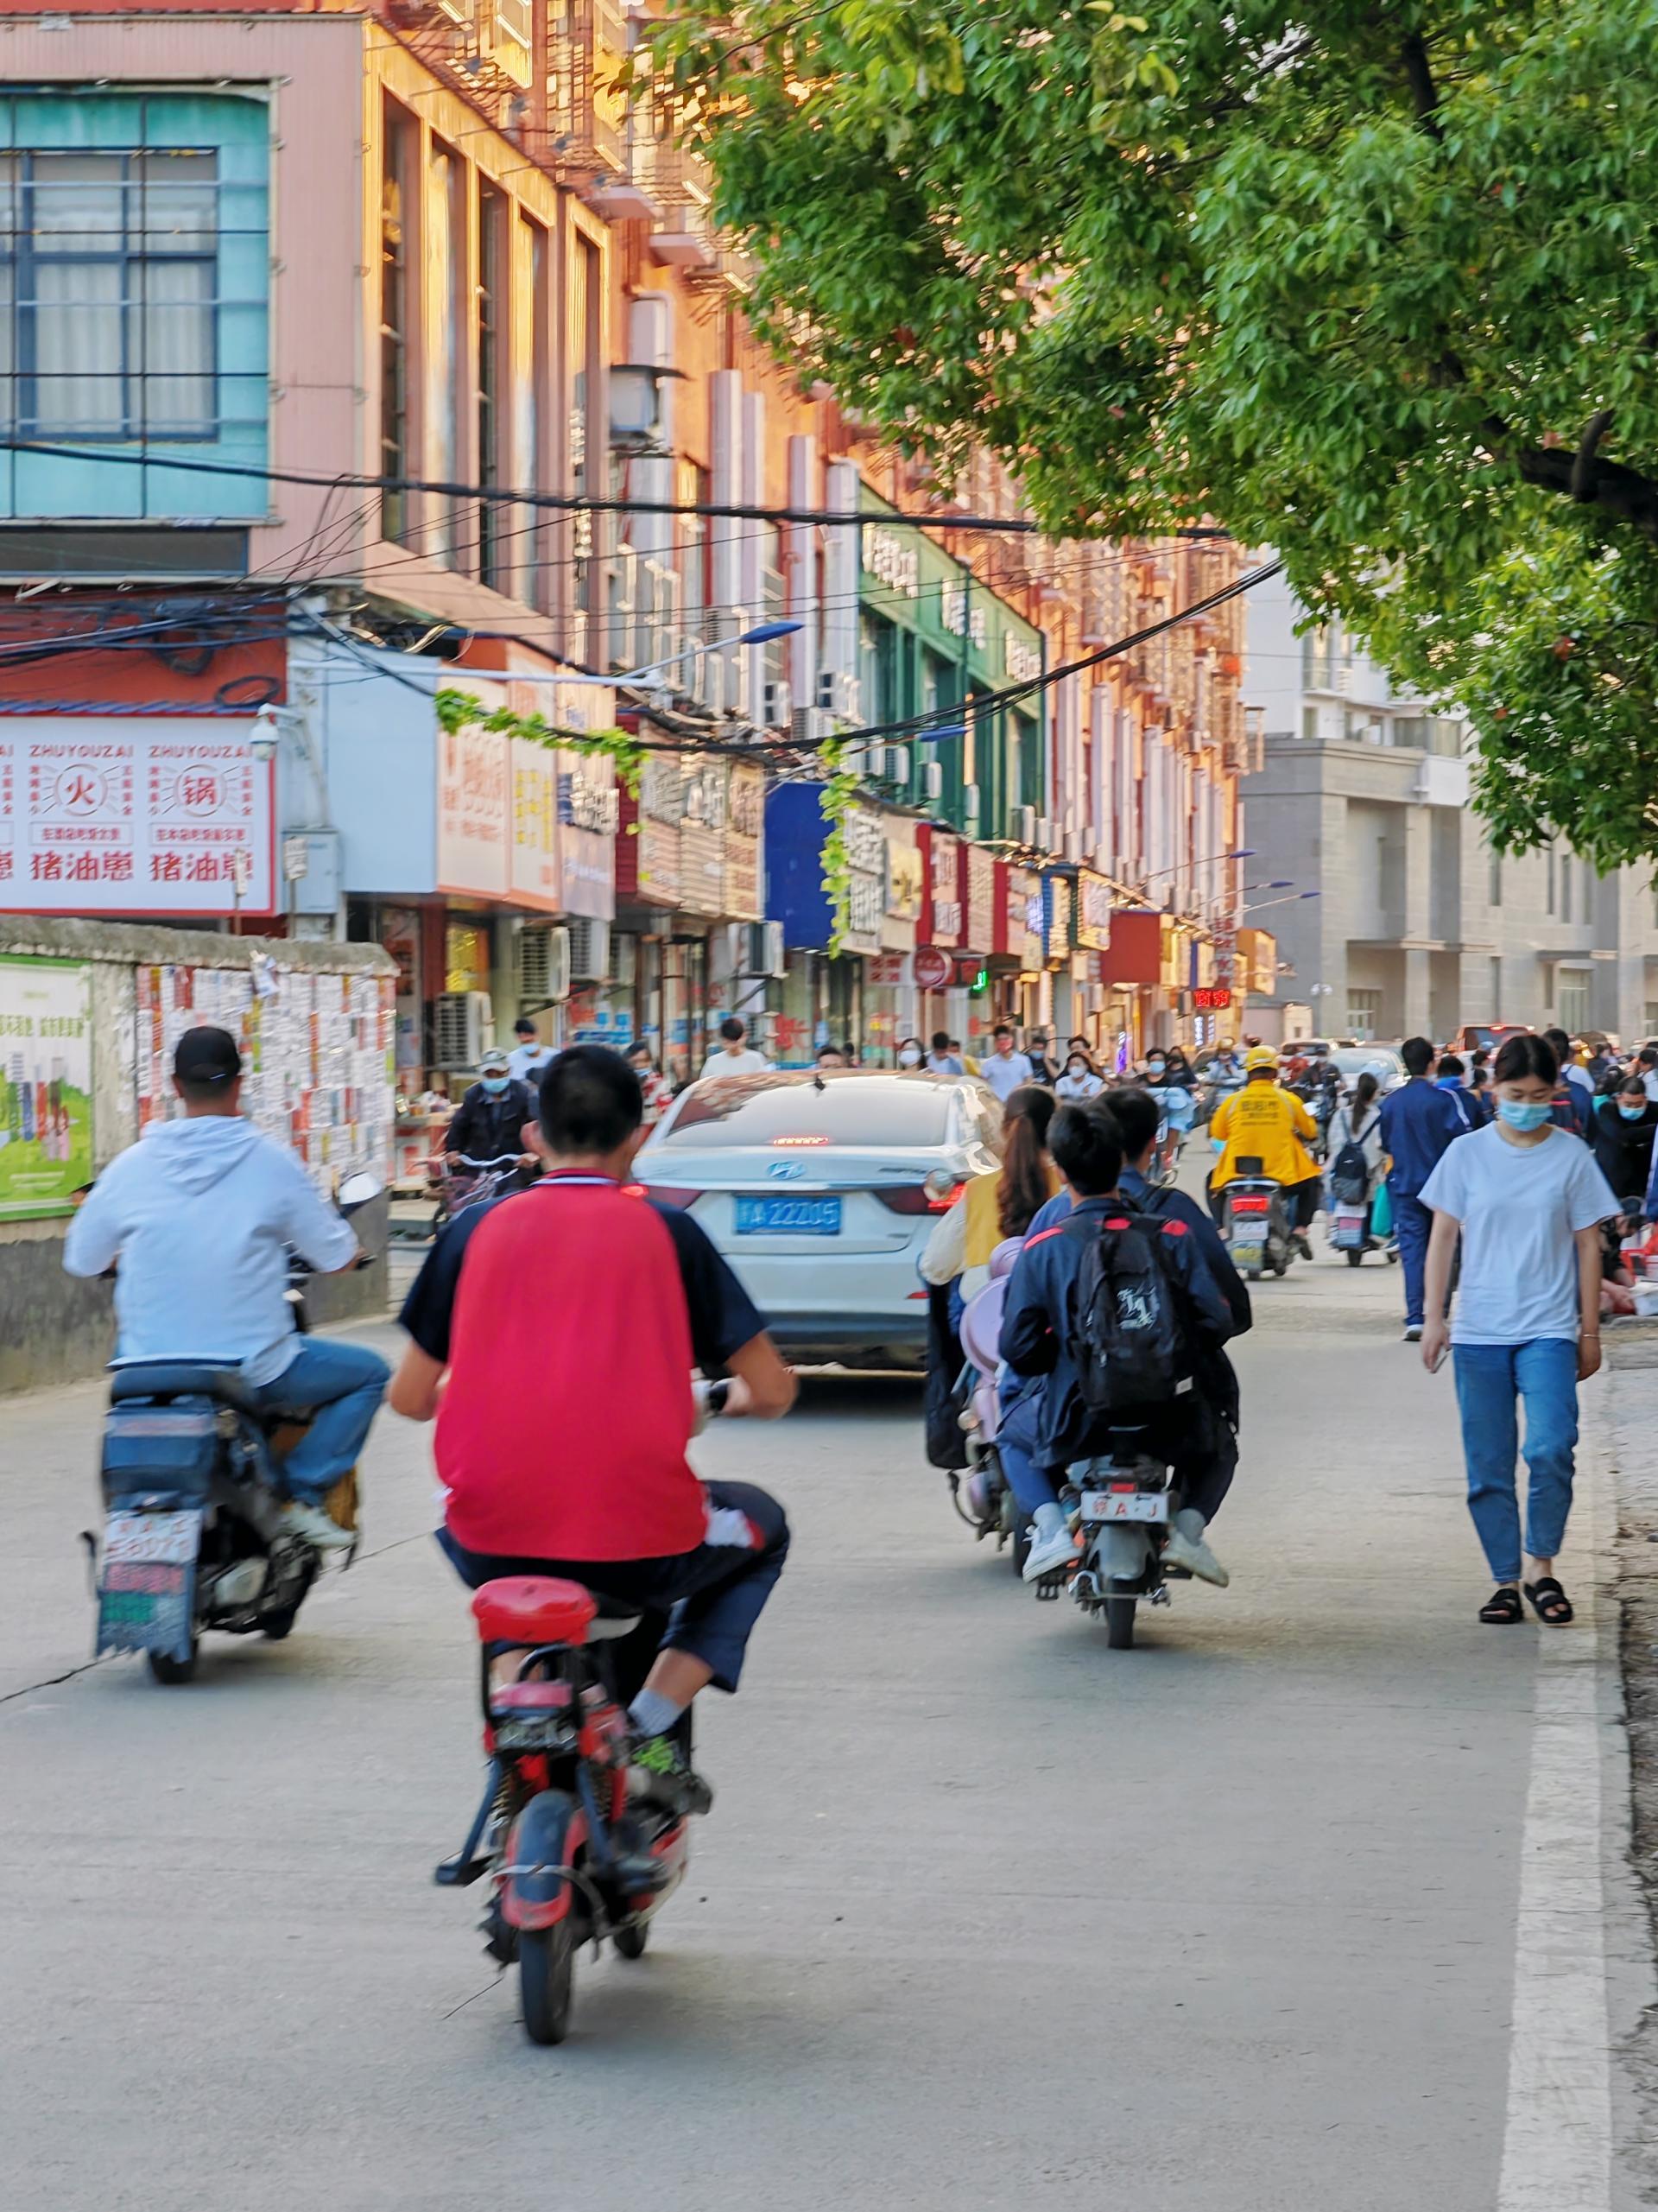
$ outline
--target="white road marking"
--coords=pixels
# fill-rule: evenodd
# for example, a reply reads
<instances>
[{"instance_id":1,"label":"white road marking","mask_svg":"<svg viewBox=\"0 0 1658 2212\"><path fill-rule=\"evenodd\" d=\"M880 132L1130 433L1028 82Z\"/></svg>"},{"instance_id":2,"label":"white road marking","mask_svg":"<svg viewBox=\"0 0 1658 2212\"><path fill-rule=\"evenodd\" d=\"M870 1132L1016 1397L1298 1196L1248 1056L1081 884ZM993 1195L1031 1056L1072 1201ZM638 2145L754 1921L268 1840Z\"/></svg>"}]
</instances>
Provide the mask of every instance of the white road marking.
<instances>
[{"instance_id":1,"label":"white road marking","mask_svg":"<svg viewBox=\"0 0 1658 2212\"><path fill-rule=\"evenodd\" d=\"M1613 1523L1604 1509L1609 1482L1607 1438L1590 1385L1579 1458L1573 1516L1560 1573L1577 1611L1578 1625L1562 1631L1536 1626L1538 1649L1531 1770L1522 1841L1508 2107L1497 2212L1606 2212L1610 2205L1612 2133L1603 1863L1603 1728L1616 1725L1623 1703L1615 1651L1602 1651L1596 1575L1610 1570L1611 1554L1601 1546Z\"/></svg>"}]
</instances>

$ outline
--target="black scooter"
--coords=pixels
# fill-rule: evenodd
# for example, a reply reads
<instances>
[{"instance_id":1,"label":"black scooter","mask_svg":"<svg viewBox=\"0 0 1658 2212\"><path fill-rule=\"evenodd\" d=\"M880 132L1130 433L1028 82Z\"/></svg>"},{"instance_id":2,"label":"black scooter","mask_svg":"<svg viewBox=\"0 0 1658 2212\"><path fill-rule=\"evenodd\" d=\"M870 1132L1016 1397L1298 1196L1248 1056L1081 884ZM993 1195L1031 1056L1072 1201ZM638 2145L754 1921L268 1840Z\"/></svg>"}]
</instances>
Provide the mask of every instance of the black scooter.
<instances>
[{"instance_id":1,"label":"black scooter","mask_svg":"<svg viewBox=\"0 0 1658 2212\"><path fill-rule=\"evenodd\" d=\"M102 1542L85 1532L98 1606L96 1652L142 1652L156 1681L176 1685L192 1679L205 1630L285 1638L323 1562L323 1553L285 1527L275 1462L303 1433L309 1416L297 1411L263 1411L234 1363L169 1359L129 1361L113 1367L100 1470L106 1518ZM343 1529L358 1531L358 1483L354 1468L330 1493L325 1509ZM337 1197L339 1211L348 1217L378 1195L380 1186L371 1176L347 1177ZM288 1296L299 1332L307 1330L303 1293L308 1271L291 1261ZM341 1555L349 1565L357 1546Z\"/></svg>"}]
</instances>

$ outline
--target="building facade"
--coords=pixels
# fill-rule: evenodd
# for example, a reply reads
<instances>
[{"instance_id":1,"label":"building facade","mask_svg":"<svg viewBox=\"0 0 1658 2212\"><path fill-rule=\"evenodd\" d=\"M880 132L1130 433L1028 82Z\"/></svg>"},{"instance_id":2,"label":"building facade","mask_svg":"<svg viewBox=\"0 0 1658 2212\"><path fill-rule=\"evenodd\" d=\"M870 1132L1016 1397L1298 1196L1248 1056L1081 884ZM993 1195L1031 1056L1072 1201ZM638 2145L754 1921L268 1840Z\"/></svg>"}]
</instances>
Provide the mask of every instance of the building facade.
<instances>
[{"instance_id":1,"label":"building facade","mask_svg":"<svg viewBox=\"0 0 1658 2212\"><path fill-rule=\"evenodd\" d=\"M1358 1036L1449 1036L1464 1022L1509 1022L1642 1037L1658 1027L1658 909L1649 871L1627 868L1604 878L1559 840L1516 859L1497 854L1470 802L1469 736L1459 720L1428 714L1420 700L1397 690L1338 624L1314 629L1280 579L1249 596L1249 700L1262 711L1263 763L1244 784L1251 874L1275 886L1262 891L1291 973L1280 976L1279 1005L1307 1006L1317 1031Z\"/></svg>"},{"instance_id":2,"label":"building facade","mask_svg":"<svg viewBox=\"0 0 1658 2212\"><path fill-rule=\"evenodd\" d=\"M833 1036L875 1060L939 1026L975 1044L1002 1016L1081 1032L1113 1054L1225 1025L1240 919L1238 776L1247 763L1235 611L1225 607L1108 660L1090 657L1229 581L1240 557L1225 542L1075 546L973 529L970 517L1021 518L1017 485L988 460L948 487L878 446L756 343L744 317L744 265L709 222L709 182L647 83L627 102L611 88L638 17L603 0L162 10L126 3L60 15L0 10L0 906L382 942L398 963L396 1071L405 1094L459 1078L522 1009L553 1039L646 1040L676 1079L696 1072L719 1016L735 1010L786 1060ZM829 745L859 777L845 912L795 896L831 832L815 797ZM625 725L649 751L636 791L579 746L530 744L507 720L535 713L571 735ZM497 727L445 718L443 689L465 690Z\"/></svg>"}]
</instances>

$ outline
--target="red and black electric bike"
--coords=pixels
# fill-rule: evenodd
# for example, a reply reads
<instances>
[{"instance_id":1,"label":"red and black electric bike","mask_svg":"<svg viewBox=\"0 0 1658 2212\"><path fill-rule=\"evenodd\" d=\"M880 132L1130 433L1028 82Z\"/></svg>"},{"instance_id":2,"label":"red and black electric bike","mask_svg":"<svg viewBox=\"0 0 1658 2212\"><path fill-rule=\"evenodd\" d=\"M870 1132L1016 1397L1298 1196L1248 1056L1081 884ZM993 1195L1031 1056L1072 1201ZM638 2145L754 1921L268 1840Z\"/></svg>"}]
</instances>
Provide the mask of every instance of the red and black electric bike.
<instances>
[{"instance_id":1,"label":"red and black electric bike","mask_svg":"<svg viewBox=\"0 0 1658 2212\"><path fill-rule=\"evenodd\" d=\"M663 1621L574 1581L525 1576L489 1581L473 1594L472 1608L482 1645L481 1682L488 1771L482 1800L461 1851L436 1868L437 1884L454 1888L489 1879L491 1897L482 1924L486 1950L503 1965L518 1965L524 2029L536 2044L560 2044L569 2031L576 1951L609 1938L623 1960L643 1955L651 1919L683 1877L688 1856L685 1812L629 1793L627 1704L642 1683L659 1646ZM506 1646L516 1658L514 1679L492 1683L492 1664ZM717 1382L704 1392L709 1414L723 1410L728 1385ZM680 1721L681 1749L691 1759L691 1713Z\"/></svg>"}]
</instances>

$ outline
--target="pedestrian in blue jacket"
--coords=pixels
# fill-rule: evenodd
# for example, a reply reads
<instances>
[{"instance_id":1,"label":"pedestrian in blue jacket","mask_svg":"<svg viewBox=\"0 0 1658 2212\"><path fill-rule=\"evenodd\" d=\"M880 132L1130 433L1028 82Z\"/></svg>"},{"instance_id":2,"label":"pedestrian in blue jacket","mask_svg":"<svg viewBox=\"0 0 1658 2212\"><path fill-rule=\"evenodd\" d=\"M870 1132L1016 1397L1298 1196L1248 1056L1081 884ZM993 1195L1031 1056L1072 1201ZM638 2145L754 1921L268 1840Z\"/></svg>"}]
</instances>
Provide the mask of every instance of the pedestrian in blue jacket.
<instances>
[{"instance_id":1,"label":"pedestrian in blue jacket","mask_svg":"<svg viewBox=\"0 0 1658 2212\"><path fill-rule=\"evenodd\" d=\"M1436 1057L1431 1041L1416 1036L1405 1041L1400 1050L1409 1080L1384 1100L1381 1110L1382 1144L1389 1161L1387 1182L1400 1251L1406 1306L1404 1341L1418 1341L1422 1335L1426 1261L1433 1214L1421 1203L1420 1194L1449 1144L1465 1132L1466 1124L1450 1093L1437 1088L1431 1078Z\"/></svg>"}]
</instances>

